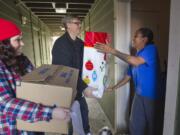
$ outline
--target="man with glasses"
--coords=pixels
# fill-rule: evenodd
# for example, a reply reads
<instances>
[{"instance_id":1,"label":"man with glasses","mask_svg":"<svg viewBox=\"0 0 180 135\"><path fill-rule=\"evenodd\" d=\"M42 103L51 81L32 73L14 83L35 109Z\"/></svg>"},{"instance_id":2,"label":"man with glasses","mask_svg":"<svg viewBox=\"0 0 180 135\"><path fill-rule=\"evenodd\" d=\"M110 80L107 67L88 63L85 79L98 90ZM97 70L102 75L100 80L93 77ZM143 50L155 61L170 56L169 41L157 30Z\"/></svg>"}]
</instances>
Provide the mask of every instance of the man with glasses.
<instances>
[{"instance_id":1,"label":"man with glasses","mask_svg":"<svg viewBox=\"0 0 180 135\"><path fill-rule=\"evenodd\" d=\"M63 65L79 69L79 75L77 85L77 94L75 100L79 101L82 119L82 120L84 131L86 135L90 135L90 130L88 114L88 108L84 95L87 97L94 97L92 93L92 92L97 89L90 87L88 87L84 81L83 81L81 76L82 76L83 56L84 45L83 41L77 36L80 34L81 26L81 22L79 18L75 16L65 16L62 21L66 31L63 35L56 40L52 50L52 64L61 65ZM70 133L68 134L73 134L71 133Z\"/></svg>"}]
</instances>

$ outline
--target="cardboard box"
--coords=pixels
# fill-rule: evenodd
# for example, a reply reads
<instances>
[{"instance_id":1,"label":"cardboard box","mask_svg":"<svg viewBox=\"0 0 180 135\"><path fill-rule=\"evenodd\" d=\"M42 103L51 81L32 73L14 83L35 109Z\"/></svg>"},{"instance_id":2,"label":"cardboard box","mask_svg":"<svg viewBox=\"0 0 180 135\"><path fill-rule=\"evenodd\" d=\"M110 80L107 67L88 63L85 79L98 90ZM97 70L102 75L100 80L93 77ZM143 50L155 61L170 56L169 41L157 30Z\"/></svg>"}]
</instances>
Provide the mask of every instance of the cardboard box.
<instances>
[{"instance_id":1,"label":"cardboard box","mask_svg":"<svg viewBox=\"0 0 180 135\"><path fill-rule=\"evenodd\" d=\"M64 66L52 65L44 65L39 68L36 69L32 72L24 76L23 78L20 86L17 86L17 98L19 98L27 100L45 105L52 106L54 105L63 107L70 108L71 104L74 99L76 94L76 90L78 75L79 70ZM52 132L57 133L67 134L68 132L68 123L64 121L52 120L49 122L44 122L44 121L33 123L29 123L21 120L17 120L17 127L19 130L34 131Z\"/></svg>"}]
</instances>

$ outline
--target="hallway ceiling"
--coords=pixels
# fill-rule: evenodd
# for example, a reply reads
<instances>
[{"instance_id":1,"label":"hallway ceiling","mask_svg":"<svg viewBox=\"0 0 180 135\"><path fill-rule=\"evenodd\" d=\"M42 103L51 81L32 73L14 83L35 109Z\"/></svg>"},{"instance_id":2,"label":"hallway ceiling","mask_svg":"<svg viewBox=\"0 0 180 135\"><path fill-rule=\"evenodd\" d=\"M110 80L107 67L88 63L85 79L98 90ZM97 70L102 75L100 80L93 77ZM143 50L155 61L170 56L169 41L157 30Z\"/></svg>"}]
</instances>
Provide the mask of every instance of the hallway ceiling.
<instances>
[{"instance_id":1,"label":"hallway ceiling","mask_svg":"<svg viewBox=\"0 0 180 135\"><path fill-rule=\"evenodd\" d=\"M61 28L63 27L61 21L61 20L65 15L70 14L79 16L82 21L87 14L88 14L89 10L94 2L96 0L20 0L29 8L30 8L33 13L41 19L44 23L48 25L48 26L55 35L55 33L57 34L62 30ZM66 9L66 13L58 13L57 14L56 9L63 9L61 8Z\"/></svg>"}]
</instances>

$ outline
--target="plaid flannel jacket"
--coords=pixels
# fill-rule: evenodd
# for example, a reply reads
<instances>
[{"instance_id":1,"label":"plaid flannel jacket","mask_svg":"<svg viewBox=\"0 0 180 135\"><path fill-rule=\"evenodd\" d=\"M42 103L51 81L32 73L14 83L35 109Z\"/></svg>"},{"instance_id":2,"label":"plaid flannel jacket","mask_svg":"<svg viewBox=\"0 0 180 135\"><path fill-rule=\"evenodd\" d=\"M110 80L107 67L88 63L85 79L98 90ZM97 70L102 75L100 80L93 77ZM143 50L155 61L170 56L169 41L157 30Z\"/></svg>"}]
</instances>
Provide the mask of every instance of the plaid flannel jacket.
<instances>
[{"instance_id":1,"label":"plaid flannel jacket","mask_svg":"<svg viewBox=\"0 0 180 135\"><path fill-rule=\"evenodd\" d=\"M10 71L0 59L0 135L25 135L28 133L25 131L18 131L16 128L16 119L19 119L30 122L43 121L48 121L51 119L52 115L52 108L48 107L38 104L20 99L16 98L16 82L20 82L20 76L16 74L14 70L12 68ZM27 64L27 60L24 64L26 64L25 67L27 68L27 72L30 72L33 68L32 64L29 62L28 66Z\"/></svg>"}]
</instances>

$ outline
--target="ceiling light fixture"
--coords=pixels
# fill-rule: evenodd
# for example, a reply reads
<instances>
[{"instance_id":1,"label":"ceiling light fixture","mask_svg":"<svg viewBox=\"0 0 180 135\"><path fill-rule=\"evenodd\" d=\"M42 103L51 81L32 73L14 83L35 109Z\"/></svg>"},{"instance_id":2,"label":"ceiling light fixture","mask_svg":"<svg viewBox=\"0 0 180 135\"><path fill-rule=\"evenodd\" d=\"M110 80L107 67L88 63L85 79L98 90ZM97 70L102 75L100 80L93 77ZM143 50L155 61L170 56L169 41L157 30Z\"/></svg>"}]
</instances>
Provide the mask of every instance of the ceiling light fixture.
<instances>
[{"instance_id":1,"label":"ceiling light fixture","mask_svg":"<svg viewBox=\"0 0 180 135\"><path fill-rule=\"evenodd\" d=\"M55 9L56 13L66 13L67 12L66 8L57 8Z\"/></svg>"},{"instance_id":2,"label":"ceiling light fixture","mask_svg":"<svg viewBox=\"0 0 180 135\"><path fill-rule=\"evenodd\" d=\"M66 4L66 9L70 8L69 7L69 4L67 2Z\"/></svg>"},{"instance_id":3,"label":"ceiling light fixture","mask_svg":"<svg viewBox=\"0 0 180 135\"><path fill-rule=\"evenodd\" d=\"M56 8L55 2L52 2L53 9L54 8Z\"/></svg>"}]
</instances>

